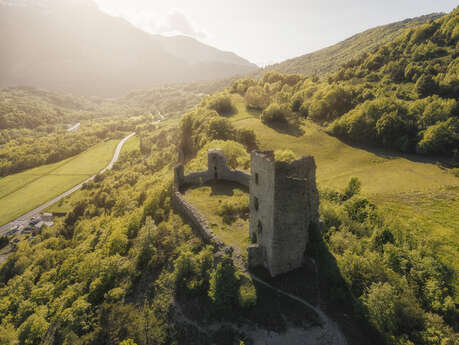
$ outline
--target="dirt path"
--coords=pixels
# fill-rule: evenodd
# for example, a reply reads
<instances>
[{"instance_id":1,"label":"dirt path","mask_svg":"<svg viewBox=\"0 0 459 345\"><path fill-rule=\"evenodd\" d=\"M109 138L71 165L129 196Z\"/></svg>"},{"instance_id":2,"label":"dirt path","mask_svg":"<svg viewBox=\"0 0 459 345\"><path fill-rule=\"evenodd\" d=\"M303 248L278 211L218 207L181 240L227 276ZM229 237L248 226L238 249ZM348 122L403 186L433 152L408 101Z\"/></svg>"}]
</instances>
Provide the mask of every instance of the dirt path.
<instances>
[{"instance_id":1,"label":"dirt path","mask_svg":"<svg viewBox=\"0 0 459 345\"><path fill-rule=\"evenodd\" d=\"M323 328L325 332L330 338L328 343L332 344L341 345L347 345L346 339L335 322L328 317L319 307L314 306L308 302L296 296L277 288L253 275L252 274L252 279L257 282L277 292L278 293L288 297L309 308L315 311L319 316L323 325Z\"/></svg>"}]
</instances>

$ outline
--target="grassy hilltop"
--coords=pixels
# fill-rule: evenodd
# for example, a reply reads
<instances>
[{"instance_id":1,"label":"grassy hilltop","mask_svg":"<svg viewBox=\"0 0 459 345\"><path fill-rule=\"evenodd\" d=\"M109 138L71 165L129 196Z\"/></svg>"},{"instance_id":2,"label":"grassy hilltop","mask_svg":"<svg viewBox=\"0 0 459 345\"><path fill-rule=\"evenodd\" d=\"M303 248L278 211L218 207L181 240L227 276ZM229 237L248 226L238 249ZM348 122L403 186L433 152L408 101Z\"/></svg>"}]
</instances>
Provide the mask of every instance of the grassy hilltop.
<instances>
[{"instance_id":1,"label":"grassy hilltop","mask_svg":"<svg viewBox=\"0 0 459 345\"><path fill-rule=\"evenodd\" d=\"M457 55L459 9L436 20L404 31L400 36L370 54L356 58L325 78L269 72L259 80L247 78L235 81L229 89L207 96L211 89L201 88L197 97L186 86L175 92L172 88L139 91L110 105L121 105L121 110L141 109L133 121L138 139L130 143L113 169L104 173L57 207L67 212L55 225L20 243L0 267L0 344L142 345L147 344L252 344L254 339L289 343L289 339L330 339L314 310L259 283L243 269L248 238L247 220L248 194L235 185L205 186L185 191L185 196L200 210L215 233L235 248L232 256L202 241L171 205L173 169L183 152L186 172L205 168L208 148L222 148L232 168L249 169L251 149L275 150L278 159L289 160L304 154L316 157L322 226L310 228L307 256L314 259L302 269L271 280L271 284L319 307L338 324L350 344L453 345L457 342L458 316L458 236L459 179L457 175L458 119L458 72ZM159 123L156 105L170 109L173 118ZM161 97L180 98L187 94L191 97L178 106ZM202 98L202 102L182 118L174 117ZM263 272L251 272L263 278Z\"/></svg>"},{"instance_id":2,"label":"grassy hilltop","mask_svg":"<svg viewBox=\"0 0 459 345\"><path fill-rule=\"evenodd\" d=\"M430 344L431 327L444 319L443 333L437 337L449 344L453 340L451 330L455 325L459 262L456 255L459 244L457 233L459 219L455 210L459 205L458 153L459 135L457 56L459 9L435 21L408 29L395 39L371 54L362 56L346 64L335 73L322 79L268 72L259 81L248 78L234 82L230 89L207 98L181 121L181 147L187 157L200 156L205 148L223 146L218 140L225 140L224 150L233 166L244 167L248 159L238 145L242 145L247 149L278 150L280 156L314 155L318 166L317 175L321 198L321 216L328 228L313 236L313 241L321 237L336 263L354 299L354 315L362 314L383 336L387 343L406 344ZM206 189L190 192L188 198L196 201L198 192L203 212L217 223L223 220L223 211ZM329 293L333 302L347 304L346 292L339 287L332 269L325 276L324 294ZM326 268L325 255L319 247L312 250ZM229 209L237 214L239 199L236 194ZM241 236L238 244L243 247L246 238ZM237 229L223 236L237 235ZM381 314L381 306L388 309L386 314ZM228 203L220 196L218 203Z\"/></svg>"}]
</instances>

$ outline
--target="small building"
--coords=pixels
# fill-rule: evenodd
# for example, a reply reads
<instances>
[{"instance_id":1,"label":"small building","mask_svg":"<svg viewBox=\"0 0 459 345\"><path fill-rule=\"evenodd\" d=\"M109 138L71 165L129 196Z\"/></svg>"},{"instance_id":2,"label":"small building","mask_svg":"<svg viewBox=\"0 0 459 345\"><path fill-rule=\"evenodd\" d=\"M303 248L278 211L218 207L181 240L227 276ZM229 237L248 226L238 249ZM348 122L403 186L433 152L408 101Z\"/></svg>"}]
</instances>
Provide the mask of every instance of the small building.
<instances>
[{"instance_id":1,"label":"small building","mask_svg":"<svg viewBox=\"0 0 459 345\"><path fill-rule=\"evenodd\" d=\"M41 216L41 220L46 223L47 222L53 222L53 214L51 213L43 213Z\"/></svg>"},{"instance_id":2,"label":"small building","mask_svg":"<svg viewBox=\"0 0 459 345\"><path fill-rule=\"evenodd\" d=\"M29 224L33 226L34 225L38 224L41 221L39 217L32 217L30 220Z\"/></svg>"}]
</instances>

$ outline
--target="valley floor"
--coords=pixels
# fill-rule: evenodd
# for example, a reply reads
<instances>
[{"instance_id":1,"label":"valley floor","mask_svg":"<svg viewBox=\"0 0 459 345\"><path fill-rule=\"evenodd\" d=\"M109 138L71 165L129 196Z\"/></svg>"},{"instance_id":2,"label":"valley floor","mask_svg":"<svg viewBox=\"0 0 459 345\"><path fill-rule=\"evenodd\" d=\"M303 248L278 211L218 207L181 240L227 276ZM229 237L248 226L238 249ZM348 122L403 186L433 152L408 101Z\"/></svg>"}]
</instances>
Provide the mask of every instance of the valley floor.
<instances>
[{"instance_id":1,"label":"valley floor","mask_svg":"<svg viewBox=\"0 0 459 345\"><path fill-rule=\"evenodd\" d=\"M36 168L0 179L0 225L5 224L31 210L45 202L50 200L90 177L105 167L111 160L118 140L111 140L99 144L88 150L76 156L57 163Z\"/></svg>"}]
</instances>

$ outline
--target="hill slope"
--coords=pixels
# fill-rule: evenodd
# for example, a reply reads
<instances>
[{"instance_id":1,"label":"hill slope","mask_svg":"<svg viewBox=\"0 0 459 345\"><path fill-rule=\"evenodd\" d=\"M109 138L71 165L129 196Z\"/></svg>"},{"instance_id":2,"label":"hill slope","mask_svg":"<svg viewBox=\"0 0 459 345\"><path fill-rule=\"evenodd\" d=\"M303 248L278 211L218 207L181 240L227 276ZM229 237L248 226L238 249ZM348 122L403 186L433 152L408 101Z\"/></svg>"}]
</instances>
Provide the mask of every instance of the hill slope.
<instances>
[{"instance_id":1,"label":"hill slope","mask_svg":"<svg viewBox=\"0 0 459 345\"><path fill-rule=\"evenodd\" d=\"M217 79L255 71L257 66L231 53L223 52L200 43L189 37L165 37L149 34L138 29L122 19L112 17L103 13L90 1L68 2L64 5L56 1L48 1L32 4L26 1L19 2L4 0L0 2L0 46L2 46L2 56L0 60L1 87L20 85L27 85L49 89L66 91L87 95L111 96L121 94L133 89L150 87L159 84Z\"/></svg>"},{"instance_id":2,"label":"hill slope","mask_svg":"<svg viewBox=\"0 0 459 345\"><path fill-rule=\"evenodd\" d=\"M284 73L298 73L308 75L316 74L321 75L331 72L335 72L339 66L364 53L369 53L400 35L405 29L426 23L439 18L444 14L433 13L428 15L413 18L373 28L357 34L345 40L334 45L309 54L284 61L284 62L267 67L266 70L273 70Z\"/></svg>"}]
</instances>

